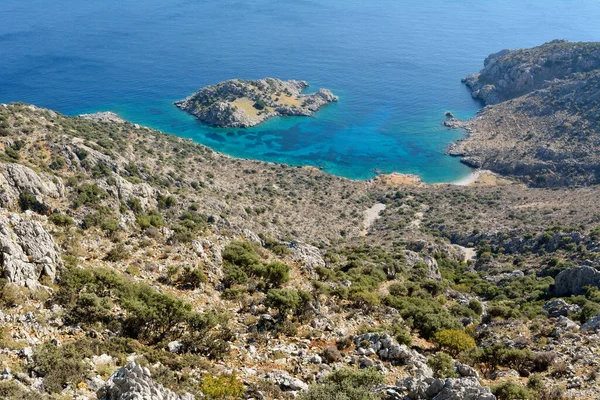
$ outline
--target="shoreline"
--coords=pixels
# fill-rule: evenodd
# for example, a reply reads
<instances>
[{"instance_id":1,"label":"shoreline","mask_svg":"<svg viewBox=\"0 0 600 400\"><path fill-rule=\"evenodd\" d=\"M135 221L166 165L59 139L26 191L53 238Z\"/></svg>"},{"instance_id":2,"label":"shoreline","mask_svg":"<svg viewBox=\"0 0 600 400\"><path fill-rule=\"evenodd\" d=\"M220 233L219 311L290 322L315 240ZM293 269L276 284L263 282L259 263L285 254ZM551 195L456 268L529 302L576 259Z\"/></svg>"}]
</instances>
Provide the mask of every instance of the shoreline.
<instances>
[{"instance_id":1,"label":"shoreline","mask_svg":"<svg viewBox=\"0 0 600 400\"><path fill-rule=\"evenodd\" d=\"M371 178L355 179L323 170L321 167L313 165L297 165L285 163L285 165L292 167L309 168L343 179L352 181L373 182L380 182L391 186L422 185L430 186L437 185L448 185L467 186L477 181L484 171L474 169L468 176L454 180L445 182L437 182L429 183L422 181L419 175L394 171L390 173L381 173ZM134 123L124 118L114 111L98 111L96 112L73 115L71 117L78 117L102 123L112 122L125 123L129 123L137 127L142 127L178 137L185 140L189 140L211 149L213 151L229 158L264 162L270 164L282 164L278 162L268 161L254 158L238 157L221 152L216 150L211 147L182 136L172 133L164 132L151 127Z\"/></svg>"}]
</instances>

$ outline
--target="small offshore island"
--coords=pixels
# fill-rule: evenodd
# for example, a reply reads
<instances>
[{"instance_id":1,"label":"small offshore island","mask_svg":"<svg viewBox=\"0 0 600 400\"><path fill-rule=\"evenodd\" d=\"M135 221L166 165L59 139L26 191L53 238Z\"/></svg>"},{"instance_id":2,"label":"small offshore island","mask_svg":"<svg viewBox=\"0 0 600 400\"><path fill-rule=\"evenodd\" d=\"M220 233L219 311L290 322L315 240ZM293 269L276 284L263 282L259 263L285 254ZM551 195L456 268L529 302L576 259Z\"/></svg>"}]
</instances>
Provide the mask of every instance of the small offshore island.
<instances>
[{"instance_id":1,"label":"small offshore island","mask_svg":"<svg viewBox=\"0 0 600 400\"><path fill-rule=\"evenodd\" d=\"M240 79L233 79L203 88L189 97L175 103L177 107L189 113L208 125L225 128L245 128L255 126L275 116L311 116L323 106L339 100L329 89L320 89L315 93L302 95L302 91L309 87L308 82L292 80L284 81L272 78L265 79L244 81Z\"/></svg>"}]
</instances>

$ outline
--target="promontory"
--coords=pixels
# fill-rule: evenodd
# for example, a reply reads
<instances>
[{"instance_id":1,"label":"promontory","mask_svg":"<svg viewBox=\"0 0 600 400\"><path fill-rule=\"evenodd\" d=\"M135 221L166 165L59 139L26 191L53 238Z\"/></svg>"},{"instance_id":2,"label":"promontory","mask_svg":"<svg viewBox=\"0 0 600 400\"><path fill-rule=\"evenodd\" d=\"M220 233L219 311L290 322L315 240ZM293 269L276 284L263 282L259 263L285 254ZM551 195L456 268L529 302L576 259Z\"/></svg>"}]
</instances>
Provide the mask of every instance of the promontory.
<instances>
[{"instance_id":1,"label":"promontory","mask_svg":"<svg viewBox=\"0 0 600 400\"><path fill-rule=\"evenodd\" d=\"M452 146L450 154L461 156L464 163L516 178L531 186L548 187L600 184L600 42L574 43L562 40L556 40L534 48L515 50L504 50L487 57L482 71L463 80L471 90L473 97L482 100L487 106L474 118L463 125L470 133L467 138ZM452 125L460 121L451 121L446 125Z\"/></svg>"},{"instance_id":2,"label":"promontory","mask_svg":"<svg viewBox=\"0 0 600 400\"><path fill-rule=\"evenodd\" d=\"M203 88L194 94L185 99L174 103L177 107L189 113L208 125L226 128L234 127L239 128L245 128L255 126L270 118L277 116L311 116L324 105L337 101L338 97L327 89L319 89L316 93L306 94L301 93L309 86L307 82L292 80L284 81L272 78L266 78L258 80L249 80L233 79Z\"/></svg>"}]
</instances>

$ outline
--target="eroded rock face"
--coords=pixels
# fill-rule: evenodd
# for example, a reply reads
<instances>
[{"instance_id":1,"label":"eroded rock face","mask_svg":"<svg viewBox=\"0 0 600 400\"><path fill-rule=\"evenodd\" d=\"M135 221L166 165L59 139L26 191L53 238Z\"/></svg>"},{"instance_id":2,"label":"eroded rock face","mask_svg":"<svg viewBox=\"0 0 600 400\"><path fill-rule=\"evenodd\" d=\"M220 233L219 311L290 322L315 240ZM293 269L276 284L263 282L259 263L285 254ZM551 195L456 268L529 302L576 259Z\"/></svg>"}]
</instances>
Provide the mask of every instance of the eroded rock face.
<instances>
[{"instance_id":1,"label":"eroded rock face","mask_svg":"<svg viewBox=\"0 0 600 400\"><path fill-rule=\"evenodd\" d=\"M556 277L554 291L555 296L560 297L572 295L579 295L584 293L583 288L586 286L600 286L600 272L594 268L589 266L580 266L561 271Z\"/></svg>"},{"instance_id":2,"label":"eroded rock face","mask_svg":"<svg viewBox=\"0 0 600 400\"><path fill-rule=\"evenodd\" d=\"M324 261L318 248L299 241L293 241L289 244L289 248L292 252L296 261L302 263L302 268L310 273L314 272L317 267L325 267L326 265L325 261Z\"/></svg>"},{"instance_id":3,"label":"eroded rock face","mask_svg":"<svg viewBox=\"0 0 600 400\"><path fill-rule=\"evenodd\" d=\"M4 207L12 207L17 203L21 193L29 193L35 195L38 201L43 202L43 197L46 196L53 198L58 198L64 196L65 192L65 188L60 179L42 175L39 174L30 168L20 164L12 163L0 164L0 201Z\"/></svg>"},{"instance_id":4,"label":"eroded rock face","mask_svg":"<svg viewBox=\"0 0 600 400\"><path fill-rule=\"evenodd\" d=\"M274 370L266 375L266 379L271 382L277 384L282 390L295 392L302 391L307 391L309 387L306 383L300 380L289 375L287 372L279 370Z\"/></svg>"},{"instance_id":5,"label":"eroded rock face","mask_svg":"<svg viewBox=\"0 0 600 400\"><path fill-rule=\"evenodd\" d=\"M51 236L44 228L41 223L19 214L12 214L0 217L0 264L3 276L8 282L32 288L39 286L38 278L42 275L46 275L54 282L57 267L62 265L59 249Z\"/></svg>"},{"instance_id":6,"label":"eroded rock face","mask_svg":"<svg viewBox=\"0 0 600 400\"><path fill-rule=\"evenodd\" d=\"M357 348L356 353L361 356L377 354L380 359L399 363L403 365L407 365L407 369L419 377L429 377L433 376L433 372L427 364L427 358L414 350L410 349L405 345L398 344L395 339L386 333L367 333L355 337L354 342Z\"/></svg>"},{"instance_id":7,"label":"eroded rock face","mask_svg":"<svg viewBox=\"0 0 600 400\"><path fill-rule=\"evenodd\" d=\"M308 86L307 82L291 80L287 81L270 78L260 80L248 81L237 79L227 81L201 89L190 97L175 103L177 107L195 116L202 121L210 125L220 127L233 127L244 128L254 126L274 116L310 116L324 105L339 100L330 90L322 89L312 94L301 94Z\"/></svg>"},{"instance_id":8,"label":"eroded rock face","mask_svg":"<svg viewBox=\"0 0 600 400\"><path fill-rule=\"evenodd\" d=\"M410 377L403 380L398 386L405 389L408 394L406 398L412 400L496 400L496 398L491 392L489 388L481 385L476 377L447 378L447 379L426 378L422 379Z\"/></svg>"},{"instance_id":9,"label":"eroded rock face","mask_svg":"<svg viewBox=\"0 0 600 400\"><path fill-rule=\"evenodd\" d=\"M117 370L108 380L104 386L98 391L97 395L99 400L194 400L195 397L191 394L179 395L164 387L160 384L155 382L151 377L149 370L133 362Z\"/></svg>"},{"instance_id":10,"label":"eroded rock face","mask_svg":"<svg viewBox=\"0 0 600 400\"><path fill-rule=\"evenodd\" d=\"M563 78L568 75L577 72L587 72L600 67L600 47L595 43L571 43L567 41L556 40L531 49L505 50L492 54L485 59L483 68L480 73L469 76L462 81L472 90L473 97L482 100L487 104L496 104L523 95L533 90L543 88L546 81Z\"/></svg>"},{"instance_id":11,"label":"eroded rock face","mask_svg":"<svg viewBox=\"0 0 600 400\"><path fill-rule=\"evenodd\" d=\"M572 315L576 313L580 310L580 306L573 304L569 304L562 299L557 299L547 302L542 308L547 311L549 317L557 317L562 316L567 317Z\"/></svg>"}]
</instances>

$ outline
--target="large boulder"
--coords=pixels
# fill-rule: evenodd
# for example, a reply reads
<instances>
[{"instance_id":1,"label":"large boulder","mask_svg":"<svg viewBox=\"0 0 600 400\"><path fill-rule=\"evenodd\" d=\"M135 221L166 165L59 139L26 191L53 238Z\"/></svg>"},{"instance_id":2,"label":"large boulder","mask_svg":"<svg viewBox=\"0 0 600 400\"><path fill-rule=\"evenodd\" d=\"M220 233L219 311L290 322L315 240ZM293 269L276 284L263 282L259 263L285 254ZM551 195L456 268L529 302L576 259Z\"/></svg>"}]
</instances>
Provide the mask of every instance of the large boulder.
<instances>
[{"instance_id":1,"label":"large boulder","mask_svg":"<svg viewBox=\"0 0 600 400\"><path fill-rule=\"evenodd\" d=\"M0 165L0 203L5 207L14 207L19 199L21 193L28 193L34 195L39 202L44 203L44 197L55 198L59 198L65 195L65 189L60 178L52 177L45 174L39 174L30 168L20 164L12 163L9 163Z\"/></svg>"},{"instance_id":2,"label":"large boulder","mask_svg":"<svg viewBox=\"0 0 600 400\"><path fill-rule=\"evenodd\" d=\"M57 267L61 265L60 251L53 239L40 222L19 214L10 214L6 216L0 216L0 274L11 283L34 288L39 285L38 280L42 274L48 276L50 280L54 281Z\"/></svg>"},{"instance_id":3,"label":"large boulder","mask_svg":"<svg viewBox=\"0 0 600 400\"><path fill-rule=\"evenodd\" d=\"M580 331L583 333L595 333L600 332L600 314L593 317L583 324L581 326Z\"/></svg>"},{"instance_id":4,"label":"large boulder","mask_svg":"<svg viewBox=\"0 0 600 400\"><path fill-rule=\"evenodd\" d=\"M600 287L600 272L594 268L589 266L580 266L561 271L555 278L554 295L559 297L584 294L584 286L595 286Z\"/></svg>"},{"instance_id":5,"label":"large boulder","mask_svg":"<svg viewBox=\"0 0 600 400\"><path fill-rule=\"evenodd\" d=\"M408 393L405 399L416 400L496 400L496 398L491 392L489 388L481 385L476 377L470 377L439 379L429 377L422 379L411 377L407 377L397 385Z\"/></svg>"},{"instance_id":6,"label":"large boulder","mask_svg":"<svg viewBox=\"0 0 600 400\"><path fill-rule=\"evenodd\" d=\"M553 318L562 316L567 317L572 315L576 313L580 310L579 306L575 304L568 304L565 300L561 299L557 299L547 302L543 307L543 309L548 312L549 317Z\"/></svg>"},{"instance_id":7,"label":"large boulder","mask_svg":"<svg viewBox=\"0 0 600 400\"><path fill-rule=\"evenodd\" d=\"M299 391L306 391L309 389L309 385L297 378L290 376L287 372L279 370L273 370L265 376L266 380L273 383L277 385L284 391L298 392Z\"/></svg>"},{"instance_id":8,"label":"large boulder","mask_svg":"<svg viewBox=\"0 0 600 400\"><path fill-rule=\"evenodd\" d=\"M96 393L99 400L194 400L195 397L191 394L179 395L157 383L152 379L149 370L133 362L116 371L108 380L104 386Z\"/></svg>"},{"instance_id":9,"label":"large boulder","mask_svg":"<svg viewBox=\"0 0 600 400\"><path fill-rule=\"evenodd\" d=\"M289 248L291 251L295 260L301 263L304 270L309 273L313 273L317 267L325 267L326 264L322 257L319 249L318 248L299 241L294 240L289 244Z\"/></svg>"}]
</instances>

